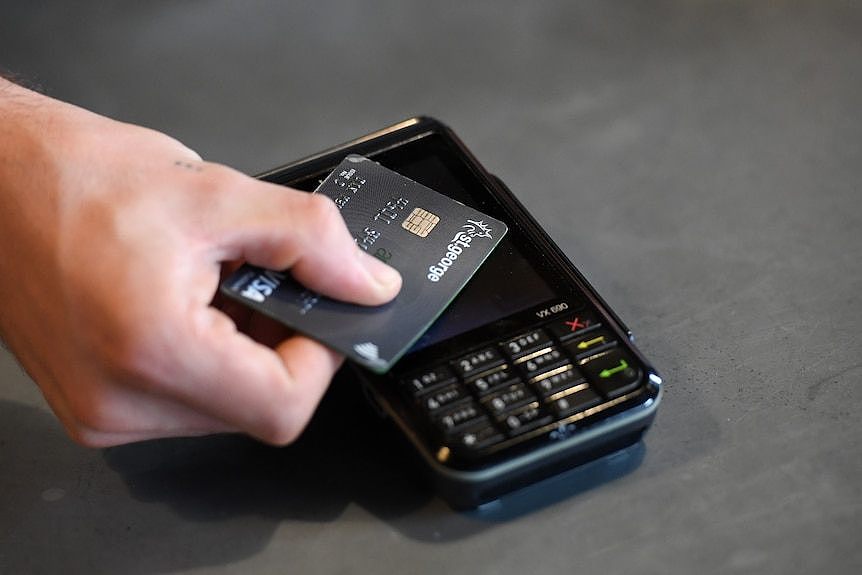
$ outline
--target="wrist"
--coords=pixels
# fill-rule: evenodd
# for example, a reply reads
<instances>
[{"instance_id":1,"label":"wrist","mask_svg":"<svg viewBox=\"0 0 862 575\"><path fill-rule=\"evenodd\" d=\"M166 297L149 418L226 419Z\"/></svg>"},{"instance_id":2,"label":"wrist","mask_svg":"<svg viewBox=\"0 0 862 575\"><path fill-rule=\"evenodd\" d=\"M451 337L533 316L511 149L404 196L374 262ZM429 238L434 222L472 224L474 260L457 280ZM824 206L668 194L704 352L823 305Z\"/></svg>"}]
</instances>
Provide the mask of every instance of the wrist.
<instances>
[{"instance_id":1,"label":"wrist","mask_svg":"<svg viewBox=\"0 0 862 575\"><path fill-rule=\"evenodd\" d=\"M12 167L18 163L18 158L27 157L33 150L33 146L49 134L48 127L56 115L58 102L48 97L23 87L0 76L0 127L2 127L4 137L0 139L0 170Z\"/></svg>"},{"instance_id":2,"label":"wrist","mask_svg":"<svg viewBox=\"0 0 862 575\"><path fill-rule=\"evenodd\" d=\"M21 84L11 80L0 74L0 120L11 119L24 112L46 102L54 102L51 98L25 87Z\"/></svg>"}]
</instances>

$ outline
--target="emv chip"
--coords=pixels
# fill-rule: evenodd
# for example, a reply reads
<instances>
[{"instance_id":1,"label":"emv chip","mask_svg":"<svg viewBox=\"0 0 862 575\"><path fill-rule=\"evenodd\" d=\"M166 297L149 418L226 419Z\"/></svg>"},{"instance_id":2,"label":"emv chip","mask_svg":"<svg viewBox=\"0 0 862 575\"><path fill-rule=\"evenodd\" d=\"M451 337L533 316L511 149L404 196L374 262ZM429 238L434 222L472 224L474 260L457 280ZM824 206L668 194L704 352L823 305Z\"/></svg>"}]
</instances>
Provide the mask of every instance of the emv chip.
<instances>
[{"instance_id":1,"label":"emv chip","mask_svg":"<svg viewBox=\"0 0 862 575\"><path fill-rule=\"evenodd\" d=\"M401 224L403 228L419 236L424 238L430 233L440 220L439 217L424 209L416 207L411 213Z\"/></svg>"}]
</instances>

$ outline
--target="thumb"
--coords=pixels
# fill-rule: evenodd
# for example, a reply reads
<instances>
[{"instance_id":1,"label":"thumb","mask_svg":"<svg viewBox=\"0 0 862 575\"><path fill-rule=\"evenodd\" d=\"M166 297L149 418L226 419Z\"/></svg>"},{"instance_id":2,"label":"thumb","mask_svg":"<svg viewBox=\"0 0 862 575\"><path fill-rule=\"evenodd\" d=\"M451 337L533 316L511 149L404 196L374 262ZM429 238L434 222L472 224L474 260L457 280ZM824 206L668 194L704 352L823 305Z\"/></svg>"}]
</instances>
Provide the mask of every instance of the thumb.
<instances>
[{"instance_id":1,"label":"thumb","mask_svg":"<svg viewBox=\"0 0 862 575\"><path fill-rule=\"evenodd\" d=\"M338 209L329 198L259 181L249 178L243 190L228 191L230 198L221 204L218 235L225 259L242 259L258 266L279 270L290 268L292 275L308 288L334 298L367 305L380 305L392 299L401 288L401 276L396 270L359 249L350 234Z\"/></svg>"}]
</instances>

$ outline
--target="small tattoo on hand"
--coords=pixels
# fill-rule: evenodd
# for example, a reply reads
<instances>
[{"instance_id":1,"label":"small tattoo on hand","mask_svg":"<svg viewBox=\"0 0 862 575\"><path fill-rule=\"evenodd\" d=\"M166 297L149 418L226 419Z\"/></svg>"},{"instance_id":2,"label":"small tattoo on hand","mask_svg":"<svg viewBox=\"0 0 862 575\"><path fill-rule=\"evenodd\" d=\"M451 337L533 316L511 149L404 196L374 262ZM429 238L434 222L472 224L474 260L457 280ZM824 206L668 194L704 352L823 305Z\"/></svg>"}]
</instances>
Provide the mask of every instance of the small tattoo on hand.
<instances>
[{"instance_id":1,"label":"small tattoo on hand","mask_svg":"<svg viewBox=\"0 0 862 575\"><path fill-rule=\"evenodd\" d=\"M192 163L186 161L176 160L174 165L185 169L190 170L197 172L201 172L203 168L201 165Z\"/></svg>"}]
</instances>

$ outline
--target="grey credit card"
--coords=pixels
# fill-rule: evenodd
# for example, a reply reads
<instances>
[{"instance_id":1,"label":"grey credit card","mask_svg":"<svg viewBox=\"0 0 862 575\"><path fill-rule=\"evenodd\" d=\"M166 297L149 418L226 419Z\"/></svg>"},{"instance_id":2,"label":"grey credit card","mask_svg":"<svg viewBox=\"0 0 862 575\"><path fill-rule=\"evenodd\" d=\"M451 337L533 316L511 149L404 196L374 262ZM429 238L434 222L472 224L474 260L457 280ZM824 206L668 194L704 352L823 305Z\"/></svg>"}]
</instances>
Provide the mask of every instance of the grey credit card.
<instances>
[{"instance_id":1,"label":"grey credit card","mask_svg":"<svg viewBox=\"0 0 862 575\"><path fill-rule=\"evenodd\" d=\"M221 284L223 293L342 353L354 361L378 373L385 373L430 326L454 298L498 244L508 229L504 223L426 187L361 156L350 155L335 168L314 192L328 196L335 201L358 247L396 268L402 274L402 289L393 301L382 306L370 307L338 301L307 290L287 273L244 265Z\"/></svg>"}]
</instances>

